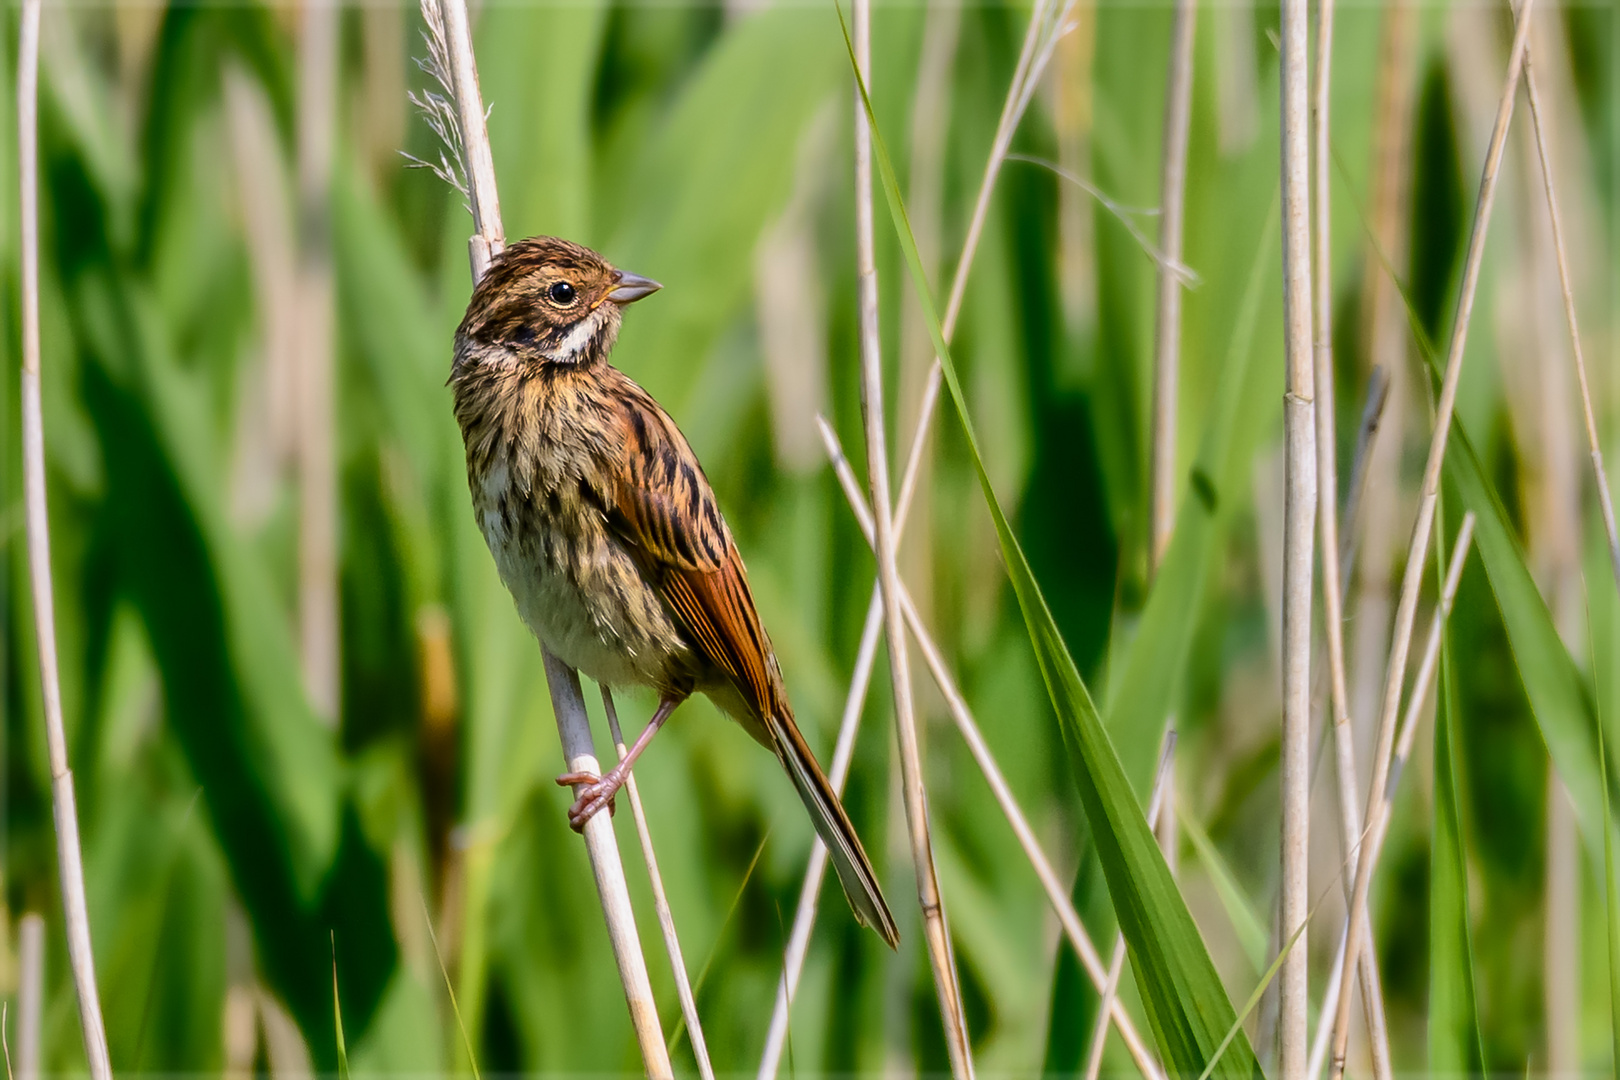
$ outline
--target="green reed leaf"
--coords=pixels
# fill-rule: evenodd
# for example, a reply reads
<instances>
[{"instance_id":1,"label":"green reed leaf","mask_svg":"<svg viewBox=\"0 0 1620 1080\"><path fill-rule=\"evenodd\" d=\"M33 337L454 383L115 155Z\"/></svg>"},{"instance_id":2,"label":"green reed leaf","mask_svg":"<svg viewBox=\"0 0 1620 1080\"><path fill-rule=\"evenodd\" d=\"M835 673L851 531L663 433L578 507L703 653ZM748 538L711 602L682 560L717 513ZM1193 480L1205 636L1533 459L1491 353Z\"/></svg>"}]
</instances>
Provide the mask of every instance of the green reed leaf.
<instances>
[{"instance_id":1,"label":"green reed leaf","mask_svg":"<svg viewBox=\"0 0 1620 1080\"><path fill-rule=\"evenodd\" d=\"M1170 1071L1197 1074L1210 1065L1221 1076L1248 1078L1259 1073L1258 1065L1196 927L1168 869L1097 710L1070 655L991 484L965 398L927 282L896 176L840 8L838 15L863 105L871 127L872 145L886 201L998 538L1003 558L1069 751L1076 779L1149 1018ZM1230 1039L1230 1048L1223 1055L1222 1038Z\"/></svg>"}]
</instances>

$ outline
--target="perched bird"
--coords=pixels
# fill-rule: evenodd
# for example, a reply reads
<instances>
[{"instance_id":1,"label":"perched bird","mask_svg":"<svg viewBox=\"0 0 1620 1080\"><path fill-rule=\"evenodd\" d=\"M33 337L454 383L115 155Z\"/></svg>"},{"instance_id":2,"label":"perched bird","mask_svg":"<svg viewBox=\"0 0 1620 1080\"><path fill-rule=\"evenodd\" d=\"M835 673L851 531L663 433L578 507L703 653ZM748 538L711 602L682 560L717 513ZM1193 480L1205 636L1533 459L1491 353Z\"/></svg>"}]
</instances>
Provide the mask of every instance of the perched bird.
<instances>
[{"instance_id":1,"label":"perched bird","mask_svg":"<svg viewBox=\"0 0 1620 1080\"><path fill-rule=\"evenodd\" d=\"M604 686L649 686L660 695L658 709L623 761L602 776L570 773L557 780L579 790L568 819L576 830L609 803L648 743L679 704L695 691L705 693L775 755L792 780L827 848L857 918L895 947L899 935L875 875L849 819L795 723L773 649L755 607L744 565L700 464L674 421L642 388L608 363L625 306L660 289L657 282L618 270L585 246L540 236L513 244L495 259L476 288L457 332L450 384L464 441L475 517L522 618L550 652Z\"/></svg>"}]
</instances>

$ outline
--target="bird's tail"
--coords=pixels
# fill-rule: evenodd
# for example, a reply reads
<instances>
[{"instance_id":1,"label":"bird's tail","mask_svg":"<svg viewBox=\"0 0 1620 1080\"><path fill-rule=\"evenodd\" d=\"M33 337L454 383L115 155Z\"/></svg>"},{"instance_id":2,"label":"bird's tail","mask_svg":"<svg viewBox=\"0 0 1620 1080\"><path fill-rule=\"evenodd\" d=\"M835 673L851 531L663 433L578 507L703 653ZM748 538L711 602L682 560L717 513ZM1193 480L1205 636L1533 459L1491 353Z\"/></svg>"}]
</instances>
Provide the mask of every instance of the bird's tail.
<instances>
[{"instance_id":1,"label":"bird's tail","mask_svg":"<svg viewBox=\"0 0 1620 1080\"><path fill-rule=\"evenodd\" d=\"M805 742L790 714L766 718L766 723L779 758L808 810L815 829L826 846L845 893L858 921L874 929L892 949L898 946L898 929L880 888L874 871L839 799Z\"/></svg>"}]
</instances>

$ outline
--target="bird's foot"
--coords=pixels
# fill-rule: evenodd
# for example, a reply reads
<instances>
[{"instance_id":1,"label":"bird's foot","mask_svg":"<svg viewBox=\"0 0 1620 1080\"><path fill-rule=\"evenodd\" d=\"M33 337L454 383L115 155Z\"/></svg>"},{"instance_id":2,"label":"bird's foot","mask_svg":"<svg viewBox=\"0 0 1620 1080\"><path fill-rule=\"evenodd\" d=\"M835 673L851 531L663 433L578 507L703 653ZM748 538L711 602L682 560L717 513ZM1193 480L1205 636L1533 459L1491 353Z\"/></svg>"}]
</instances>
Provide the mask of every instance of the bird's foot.
<instances>
[{"instance_id":1,"label":"bird's foot","mask_svg":"<svg viewBox=\"0 0 1620 1080\"><path fill-rule=\"evenodd\" d=\"M614 768L605 777L586 771L565 773L555 778L558 786L569 787L580 785L576 799L568 811L569 826L576 832L582 832L585 825L593 816L605 807L611 815L616 812L614 797L623 783L623 776Z\"/></svg>"}]
</instances>

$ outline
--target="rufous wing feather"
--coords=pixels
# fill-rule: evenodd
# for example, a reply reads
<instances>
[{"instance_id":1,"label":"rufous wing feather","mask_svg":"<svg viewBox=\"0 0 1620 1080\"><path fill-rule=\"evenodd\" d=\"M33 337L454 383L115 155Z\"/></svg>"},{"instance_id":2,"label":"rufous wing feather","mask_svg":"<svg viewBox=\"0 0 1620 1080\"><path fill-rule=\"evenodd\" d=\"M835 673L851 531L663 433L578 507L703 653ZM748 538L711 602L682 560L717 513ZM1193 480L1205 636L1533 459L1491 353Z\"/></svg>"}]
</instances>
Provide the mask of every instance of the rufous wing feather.
<instances>
[{"instance_id":1,"label":"rufous wing feather","mask_svg":"<svg viewBox=\"0 0 1620 1080\"><path fill-rule=\"evenodd\" d=\"M644 558L646 570L702 655L729 678L754 716L744 718L759 726L791 779L825 845L857 919L877 931L892 948L898 945L898 931L871 865L841 803L798 730L780 677L771 644L758 616L744 568L709 484L683 436L657 405L638 389L624 398L629 410L624 427L626 463L614 502L613 524Z\"/></svg>"}]
</instances>

